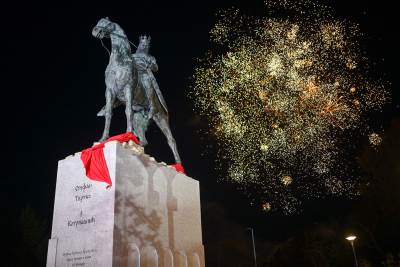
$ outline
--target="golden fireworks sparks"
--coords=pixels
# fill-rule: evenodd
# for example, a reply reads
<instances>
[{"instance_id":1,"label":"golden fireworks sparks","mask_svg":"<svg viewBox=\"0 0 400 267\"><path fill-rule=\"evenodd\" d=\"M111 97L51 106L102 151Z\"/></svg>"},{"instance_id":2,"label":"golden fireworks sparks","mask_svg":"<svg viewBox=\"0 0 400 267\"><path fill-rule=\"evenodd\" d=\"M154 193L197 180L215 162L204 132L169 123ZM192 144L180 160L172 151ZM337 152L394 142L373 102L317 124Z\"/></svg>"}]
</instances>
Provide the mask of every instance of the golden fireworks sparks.
<instances>
[{"instance_id":1,"label":"golden fireworks sparks","mask_svg":"<svg viewBox=\"0 0 400 267\"><path fill-rule=\"evenodd\" d=\"M341 150L340 144L350 140L349 132L362 132L365 127L364 115L367 111L379 109L386 102L387 94L383 86L365 77L365 69L358 66L365 66L356 42L358 32L354 26L344 22L332 19L327 13L327 8L318 8L313 1L300 1L305 5L314 6L310 15L293 19L271 18L249 19L236 10L231 10L221 15L220 20L210 32L212 41L221 46L222 54L214 55L210 50L210 55L200 67L196 68L192 97L199 112L209 119L211 130L222 144L219 156L221 167L228 169L228 177L242 185L255 188L269 199L268 210L273 206L289 213L293 211L305 195L323 195L327 193L346 193L354 188L351 178L345 181L336 177L333 182L328 178L338 174L338 169L344 170L343 162L338 161ZM299 10L304 6L283 0L281 6L295 10ZM296 185L299 192L291 191L292 177L281 173L291 173L296 179ZM380 143L379 135L370 136L370 144Z\"/></svg>"},{"instance_id":2,"label":"golden fireworks sparks","mask_svg":"<svg viewBox=\"0 0 400 267\"><path fill-rule=\"evenodd\" d=\"M283 185L287 186L291 184L293 181L292 177L287 175L286 175L282 177L281 180L283 184Z\"/></svg>"},{"instance_id":3,"label":"golden fireworks sparks","mask_svg":"<svg viewBox=\"0 0 400 267\"><path fill-rule=\"evenodd\" d=\"M370 133L368 137L369 137L369 143L374 147L376 147L380 145L382 141L382 139L379 134L375 133Z\"/></svg>"},{"instance_id":4,"label":"golden fireworks sparks","mask_svg":"<svg viewBox=\"0 0 400 267\"><path fill-rule=\"evenodd\" d=\"M262 204L262 210L266 212L270 211L271 209L271 204L267 202L266 202Z\"/></svg>"}]
</instances>

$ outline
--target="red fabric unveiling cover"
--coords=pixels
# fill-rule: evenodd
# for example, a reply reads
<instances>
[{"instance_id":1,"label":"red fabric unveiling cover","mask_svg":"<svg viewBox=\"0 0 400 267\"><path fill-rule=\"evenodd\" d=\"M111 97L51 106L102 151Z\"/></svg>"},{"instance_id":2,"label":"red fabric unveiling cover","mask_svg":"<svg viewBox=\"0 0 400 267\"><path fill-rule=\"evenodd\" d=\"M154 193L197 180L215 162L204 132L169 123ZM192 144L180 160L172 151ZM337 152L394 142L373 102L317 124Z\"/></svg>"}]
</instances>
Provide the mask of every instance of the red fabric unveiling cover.
<instances>
[{"instance_id":1,"label":"red fabric unveiling cover","mask_svg":"<svg viewBox=\"0 0 400 267\"><path fill-rule=\"evenodd\" d=\"M186 173L183 166L181 165L183 164L176 163L178 164L169 165L172 166L176 169L177 172L180 172L186 175Z\"/></svg>"},{"instance_id":2,"label":"red fabric unveiling cover","mask_svg":"<svg viewBox=\"0 0 400 267\"><path fill-rule=\"evenodd\" d=\"M101 143L94 146L86 149L81 152L81 159L83 163L84 167L86 171L86 176L90 179L98 181L108 183L107 188L112 187L112 182L110 177L109 172L105 159L103 151L104 145L106 143L115 140L121 142L126 142L130 140L134 141L137 145L140 143L136 136L131 132L126 133L114 136L106 140Z\"/></svg>"}]
</instances>

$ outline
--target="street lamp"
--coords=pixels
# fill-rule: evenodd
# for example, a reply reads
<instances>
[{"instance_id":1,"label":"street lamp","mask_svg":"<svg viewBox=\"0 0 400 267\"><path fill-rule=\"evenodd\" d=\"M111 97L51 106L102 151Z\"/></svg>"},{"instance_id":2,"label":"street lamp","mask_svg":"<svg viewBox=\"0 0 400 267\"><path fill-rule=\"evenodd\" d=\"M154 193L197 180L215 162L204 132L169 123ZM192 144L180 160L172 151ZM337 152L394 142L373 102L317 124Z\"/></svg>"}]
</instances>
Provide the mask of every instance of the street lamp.
<instances>
[{"instance_id":1,"label":"street lamp","mask_svg":"<svg viewBox=\"0 0 400 267\"><path fill-rule=\"evenodd\" d=\"M356 253L354 245L354 241L355 241L357 237L353 235L349 235L351 236L347 236L346 239L347 240L350 242L352 249L354 257L355 262L355 266L358 267L358 262L357 260Z\"/></svg>"},{"instance_id":2,"label":"street lamp","mask_svg":"<svg viewBox=\"0 0 400 267\"><path fill-rule=\"evenodd\" d=\"M256 253L255 246L254 237L254 233L253 228L249 227L248 226L247 230L251 230L252 238L253 251L254 261L254 266L257 267Z\"/></svg>"}]
</instances>

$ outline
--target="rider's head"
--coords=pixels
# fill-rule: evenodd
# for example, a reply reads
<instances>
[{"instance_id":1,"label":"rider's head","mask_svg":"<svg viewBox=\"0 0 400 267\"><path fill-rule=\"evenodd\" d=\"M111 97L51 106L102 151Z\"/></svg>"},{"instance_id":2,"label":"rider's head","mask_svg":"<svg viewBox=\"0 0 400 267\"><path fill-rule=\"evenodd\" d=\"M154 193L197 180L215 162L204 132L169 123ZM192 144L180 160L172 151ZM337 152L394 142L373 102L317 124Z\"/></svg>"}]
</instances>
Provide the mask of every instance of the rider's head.
<instances>
[{"instance_id":1,"label":"rider's head","mask_svg":"<svg viewBox=\"0 0 400 267\"><path fill-rule=\"evenodd\" d=\"M143 52L147 53L149 52L150 44L151 37L149 36L143 35L139 37L139 44L137 48L137 52Z\"/></svg>"}]
</instances>

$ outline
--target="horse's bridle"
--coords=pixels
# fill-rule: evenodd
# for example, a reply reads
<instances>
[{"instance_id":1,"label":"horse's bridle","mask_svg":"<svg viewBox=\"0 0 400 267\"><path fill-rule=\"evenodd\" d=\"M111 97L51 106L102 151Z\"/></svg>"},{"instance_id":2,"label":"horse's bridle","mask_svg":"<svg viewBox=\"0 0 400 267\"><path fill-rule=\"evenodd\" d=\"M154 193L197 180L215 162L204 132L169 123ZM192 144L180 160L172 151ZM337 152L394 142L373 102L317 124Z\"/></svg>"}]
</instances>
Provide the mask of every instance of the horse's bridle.
<instances>
[{"instance_id":1,"label":"horse's bridle","mask_svg":"<svg viewBox=\"0 0 400 267\"><path fill-rule=\"evenodd\" d=\"M110 22L106 27L100 26L96 26L96 27L101 29L107 31L108 34L111 35L112 35L125 39L136 48L138 47L133 43L125 36L115 33L112 32L113 28L115 27L114 23ZM112 27L107 27L110 26Z\"/></svg>"}]
</instances>

